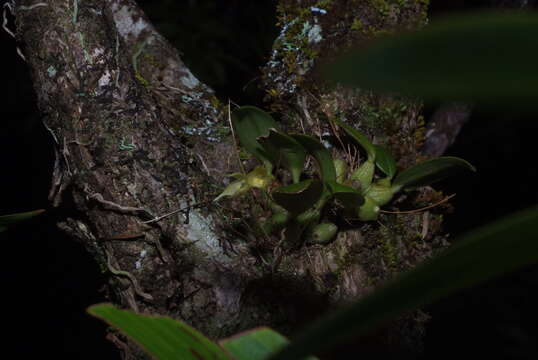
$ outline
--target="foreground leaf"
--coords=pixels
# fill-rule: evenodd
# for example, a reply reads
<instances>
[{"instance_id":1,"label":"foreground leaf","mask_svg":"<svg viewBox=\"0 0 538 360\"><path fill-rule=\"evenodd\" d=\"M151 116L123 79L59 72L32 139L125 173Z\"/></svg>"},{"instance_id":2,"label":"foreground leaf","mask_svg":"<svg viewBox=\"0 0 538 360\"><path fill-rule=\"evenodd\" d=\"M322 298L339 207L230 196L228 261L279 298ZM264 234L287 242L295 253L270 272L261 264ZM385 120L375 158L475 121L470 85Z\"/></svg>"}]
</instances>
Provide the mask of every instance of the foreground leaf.
<instances>
[{"instance_id":1,"label":"foreground leaf","mask_svg":"<svg viewBox=\"0 0 538 360\"><path fill-rule=\"evenodd\" d=\"M316 322L299 335L290 345L271 358L271 360L293 360L310 353L315 353L335 345L344 343L351 339L377 327L390 318L432 302L457 291L476 285L492 278L534 263L538 263L538 205L473 231L456 240L454 245L439 256L420 265L349 307L325 317Z\"/></svg>"},{"instance_id":2,"label":"foreground leaf","mask_svg":"<svg viewBox=\"0 0 538 360\"><path fill-rule=\"evenodd\" d=\"M0 232L7 230L7 226L10 225L29 219L38 215L44 212L46 210L42 209L38 209L40 210L29 211L29 212L18 213L0 216Z\"/></svg>"},{"instance_id":3,"label":"foreground leaf","mask_svg":"<svg viewBox=\"0 0 538 360\"><path fill-rule=\"evenodd\" d=\"M159 360L231 360L224 350L196 330L186 324L167 317L147 316L141 315L128 311L118 309L109 304L92 305L88 310L90 314L103 320L112 326L120 330L141 346L149 354Z\"/></svg>"},{"instance_id":4,"label":"foreground leaf","mask_svg":"<svg viewBox=\"0 0 538 360\"><path fill-rule=\"evenodd\" d=\"M259 137L268 136L270 129L277 128L277 125L273 118L266 112L254 106L244 106L235 110L232 114L232 122L236 136L237 136L242 147L251 154L266 164L275 162L275 156L260 144L257 139Z\"/></svg>"},{"instance_id":5,"label":"foreground leaf","mask_svg":"<svg viewBox=\"0 0 538 360\"><path fill-rule=\"evenodd\" d=\"M536 104L538 83L538 73L535 68L538 61L538 14L518 12L488 13L482 12L449 17L432 23L419 31L403 34L374 41L370 46L359 49L340 59L328 69L328 77L341 83L383 92L399 92L420 97L427 100L437 101L458 100L471 102L480 101L496 104L500 103L523 105Z\"/></svg>"},{"instance_id":6,"label":"foreground leaf","mask_svg":"<svg viewBox=\"0 0 538 360\"><path fill-rule=\"evenodd\" d=\"M394 192L396 192L403 188L410 189L428 185L441 180L461 170L467 170L476 171L476 169L468 162L460 158L454 157L440 157L425 161L403 171L394 179L393 186Z\"/></svg>"},{"instance_id":7,"label":"foreground leaf","mask_svg":"<svg viewBox=\"0 0 538 360\"><path fill-rule=\"evenodd\" d=\"M272 194L272 196L275 202L291 213L296 215L304 212L309 209L320 200L321 196L323 193L323 184L319 181L310 179L301 182L276 189Z\"/></svg>"},{"instance_id":8,"label":"foreground leaf","mask_svg":"<svg viewBox=\"0 0 538 360\"><path fill-rule=\"evenodd\" d=\"M261 360L266 359L277 350L288 344L289 340L277 332L267 327L262 327L241 333L219 342L221 346L225 349L237 360ZM310 356L305 360L316 360L317 358Z\"/></svg>"}]
</instances>

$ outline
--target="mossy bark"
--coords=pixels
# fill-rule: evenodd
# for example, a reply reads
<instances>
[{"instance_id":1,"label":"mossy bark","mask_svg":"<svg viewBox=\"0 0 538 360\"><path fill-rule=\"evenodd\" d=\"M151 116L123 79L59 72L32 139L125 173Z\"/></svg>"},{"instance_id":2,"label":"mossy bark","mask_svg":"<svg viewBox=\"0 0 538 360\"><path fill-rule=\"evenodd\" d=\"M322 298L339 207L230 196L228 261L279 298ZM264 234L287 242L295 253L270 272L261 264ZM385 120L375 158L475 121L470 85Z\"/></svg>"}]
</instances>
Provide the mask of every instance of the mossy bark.
<instances>
[{"instance_id":1,"label":"mossy bark","mask_svg":"<svg viewBox=\"0 0 538 360\"><path fill-rule=\"evenodd\" d=\"M258 325L269 325L289 335L319 315L363 296L380 284L422 261L447 243L439 233L443 209L417 214L382 214L379 220L342 229L331 244L288 247L275 235L258 237L240 217L267 211L254 202L234 200L217 207L211 203L224 185L224 175L238 170L236 148L228 126L227 109L217 101L211 89L198 81L184 65L178 53L162 38L132 0L49 1L39 6L23 0L15 2L17 31L33 80L44 122L54 138L57 156L49 198L54 206L69 210L59 226L82 244L110 275L110 300L134 311L166 315L183 320L213 338L221 338ZM387 32L414 30L426 23L427 0L315 1L280 0L278 6L281 32L263 74L268 106L286 130L303 132L318 137L332 132L326 119L336 116L368 134L377 143L386 145L398 160L398 166L402 169L425 157L420 153L425 135L419 102L408 99L375 95L366 91L331 87L319 80L315 67L351 46ZM377 351L420 352L424 314L414 313L380 331ZM436 201L442 196L429 188L415 194L399 197L387 210L410 209ZM122 346L124 358L142 357L134 344ZM334 155L350 161L356 156L334 146ZM144 222L179 209L185 209L160 221Z\"/></svg>"}]
</instances>

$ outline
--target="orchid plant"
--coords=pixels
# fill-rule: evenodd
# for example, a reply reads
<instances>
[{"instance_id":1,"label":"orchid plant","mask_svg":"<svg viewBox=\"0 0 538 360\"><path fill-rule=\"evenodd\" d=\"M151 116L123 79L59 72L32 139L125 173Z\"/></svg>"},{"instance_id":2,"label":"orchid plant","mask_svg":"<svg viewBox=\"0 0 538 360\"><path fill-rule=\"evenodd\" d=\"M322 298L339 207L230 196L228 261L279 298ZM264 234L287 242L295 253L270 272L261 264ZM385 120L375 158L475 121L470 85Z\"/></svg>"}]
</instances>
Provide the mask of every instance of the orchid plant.
<instances>
[{"instance_id":1,"label":"orchid plant","mask_svg":"<svg viewBox=\"0 0 538 360\"><path fill-rule=\"evenodd\" d=\"M263 164L246 173L235 173L231 175L235 178L214 201L218 201L225 197L235 197L243 195L252 188L260 189L268 194L268 203L273 215L261 224L265 232L271 233L285 228L286 239L295 242L304 237L308 243L327 243L334 238L338 230L334 223L322 221L323 210L332 202L342 207L345 218L372 221L378 218L381 207L391 201L397 193L403 190L412 190L440 180L460 169L475 171L474 167L465 160L455 157L440 157L423 162L397 173L396 160L385 147L374 144L362 133L338 119L332 119L333 124L339 127L366 152L366 159L360 166L353 168L340 159L333 159L330 151L318 140L310 136L302 134L287 134L280 130L275 120L267 112L252 106L242 106L232 113L232 126L241 146ZM311 156L317 161L319 173L318 177L307 177L304 171L307 156ZM280 184L274 173L277 168L283 168L289 172L291 180L289 184ZM376 168L382 173L377 177Z\"/></svg>"}]
</instances>

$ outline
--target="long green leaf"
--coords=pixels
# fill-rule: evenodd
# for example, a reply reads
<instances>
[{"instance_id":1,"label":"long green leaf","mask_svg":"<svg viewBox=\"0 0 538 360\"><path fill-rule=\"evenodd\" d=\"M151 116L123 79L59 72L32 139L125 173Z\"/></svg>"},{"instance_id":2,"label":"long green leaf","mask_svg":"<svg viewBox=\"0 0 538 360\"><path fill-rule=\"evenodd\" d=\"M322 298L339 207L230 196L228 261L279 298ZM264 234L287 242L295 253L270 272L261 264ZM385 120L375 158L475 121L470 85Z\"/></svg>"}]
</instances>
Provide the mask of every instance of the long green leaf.
<instances>
[{"instance_id":1,"label":"long green leaf","mask_svg":"<svg viewBox=\"0 0 538 360\"><path fill-rule=\"evenodd\" d=\"M345 209L350 210L355 210L362 205L365 201L364 197L362 196L360 192L353 188L333 181L327 183L328 188L334 198L340 202L341 202Z\"/></svg>"},{"instance_id":2,"label":"long green leaf","mask_svg":"<svg viewBox=\"0 0 538 360\"><path fill-rule=\"evenodd\" d=\"M392 155L385 147L378 145L374 145L376 153L376 158L375 162L378 168L390 178L394 177L396 173L396 164L395 160Z\"/></svg>"},{"instance_id":3,"label":"long green leaf","mask_svg":"<svg viewBox=\"0 0 538 360\"><path fill-rule=\"evenodd\" d=\"M425 161L403 171L394 179L393 186L395 192L402 188L411 189L431 184L441 180L451 175L460 170L466 170L477 171L470 163L460 158L454 157L440 157Z\"/></svg>"},{"instance_id":4,"label":"long green leaf","mask_svg":"<svg viewBox=\"0 0 538 360\"><path fill-rule=\"evenodd\" d=\"M267 327L261 327L241 333L220 341L220 345L224 348L237 360L262 360L266 359L277 350L288 344L289 340L279 333ZM318 358L310 356L305 359L307 360L315 360Z\"/></svg>"},{"instance_id":5,"label":"long green leaf","mask_svg":"<svg viewBox=\"0 0 538 360\"><path fill-rule=\"evenodd\" d=\"M27 212L11 214L0 216L0 232L7 230L7 226L10 225L23 221L38 215L44 212L46 210L42 209Z\"/></svg>"},{"instance_id":6,"label":"long green leaf","mask_svg":"<svg viewBox=\"0 0 538 360\"><path fill-rule=\"evenodd\" d=\"M302 172L307 153L305 149L301 144L291 137L275 129L271 129L268 136L258 138L259 143L266 148L274 148L278 154L277 160L282 160L284 164L290 172L294 183L299 182L301 173Z\"/></svg>"},{"instance_id":7,"label":"long green leaf","mask_svg":"<svg viewBox=\"0 0 538 360\"><path fill-rule=\"evenodd\" d=\"M357 130L338 119L334 118L336 119L331 120L336 123L336 124L344 129L347 134L360 144L363 149L367 152L368 158L369 160L374 161L376 157L376 152L374 146L366 136Z\"/></svg>"},{"instance_id":8,"label":"long green leaf","mask_svg":"<svg viewBox=\"0 0 538 360\"><path fill-rule=\"evenodd\" d=\"M310 180L305 180L298 183L278 188L271 194L275 202L294 215L300 214L311 208L321 197L323 193L323 185L320 181L309 179Z\"/></svg>"},{"instance_id":9,"label":"long green leaf","mask_svg":"<svg viewBox=\"0 0 538 360\"><path fill-rule=\"evenodd\" d=\"M236 135L238 138L241 145L251 154L260 160L266 163L274 163L276 159L273 153L262 146L257 139L262 136L268 136L270 129L277 128L277 125L273 118L266 112L254 106L244 106L235 110L232 114L232 122Z\"/></svg>"},{"instance_id":10,"label":"long green leaf","mask_svg":"<svg viewBox=\"0 0 538 360\"><path fill-rule=\"evenodd\" d=\"M497 104L535 105L537 100L538 74L535 67L538 62L538 15L534 13L487 13L483 12L449 17L437 22L432 23L419 31L386 38L375 41L368 47L364 47L345 56L328 68L328 77L341 83L384 92L399 92L420 97L427 100L442 101L450 100L479 101Z\"/></svg>"},{"instance_id":11,"label":"long green leaf","mask_svg":"<svg viewBox=\"0 0 538 360\"><path fill-rule=\"evenodd\" d=\"M231 360L224 350L193 328L179 321L167 317L149 316L141 315L128 311L118 309L109 304L98 304L89 308L88 312L120 330L144 348L147 353L159 360Z\"/></svg>"},{"instance_id":12,"label":"long green leaf","mask_svg":"<svg viewBox=\"0 0 538 360\"><path fill-rule=\"evenodd\" d=\"M272 357L271 360L290 360L298 358L308 353L314 353L338 344L343 343L378 326L383 322L397 315L424 305L450 294L475 285L497 276L538 262L538 206L511 215L501 220L477 229L455 241L455 245L440 255L420 265L349 307L325 317L316 322L299 335L291 344Z\"/></svg>"},{"instance_id":13,"label":"long green leaf","mask_svg":"<svg viewBox=\"0 0 538 360\"><path fill-rule=\"evenodd\" d=\"M333 160L331 154L327 148L317 140L310 136L300 134L296 134L291 136L297 141L315 158L318 163L320 169L321 175L321 179L323 182L334 181L336 180L336 172Z\"/></svg>"}]
</instances>

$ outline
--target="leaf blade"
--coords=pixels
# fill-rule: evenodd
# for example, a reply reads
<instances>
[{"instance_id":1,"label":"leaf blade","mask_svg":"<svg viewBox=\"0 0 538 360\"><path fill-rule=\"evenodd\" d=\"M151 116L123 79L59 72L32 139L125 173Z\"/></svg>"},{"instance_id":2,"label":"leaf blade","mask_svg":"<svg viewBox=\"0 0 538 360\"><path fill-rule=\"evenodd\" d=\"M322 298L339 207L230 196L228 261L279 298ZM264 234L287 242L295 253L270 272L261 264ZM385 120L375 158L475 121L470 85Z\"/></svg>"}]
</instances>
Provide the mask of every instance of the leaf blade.
<instances>
[{"instance_id":1,"label":"leaf blade","mask_svg":"<svg viewBox=\"0 0 538 360\"><path fill-rule=\"evenodd\" d=\"M353 337L363 334L379 325L384 321L399 314L424 305L449 294L480 283L491 278L533 263L538 263L538 226L538 205L477 229L461 237L454 246L437 257L425 262L354 304L338 312L329 315L311 325L289 345L273 356L270 360L291 360L309 353L314 353L345 341Z\"/></svg>"},{"instance_id":2,"label":"leaf blade","mask_svg":"<svg viewBox=\"0 0 538 360\"><path fill-rule=\"evenodd\" d=\"M379 145L373 145L376 153L376 158L375 162L377 167L390 178L393 178L396 173L396 163L394 158L390 152L384 147Z\"/></svg>"},{"instance_id":3,"label":"leaf blade","mask_svg":"<svg viewBox=\"0 0 538 360\"><path fill-rule=\"evenodd\" d=\"M318 163L320 169L321 175L321 179L323 182L334 181L336 180L336 172L333 160L331 154L327 148L317 140L310 136L299 134L295 134L291 136L297 141L315 158Z\"/></svg>"},{"instance_id":4,"label":"leaf blade","mask_svg":"<svg viewBox=\"0 0 538 360\"><path fill-rule=\"evenodd\" d=\"M374 146L366 136L354 128L348 125L340 120L335 118L332 121L342 128L352 138L365 150L370 160L375 160L376 152Z\"/></svg>"},{"instance_id":5,"label":"leaf blade","mask_svg":"<svg viewBox=\"0 0 538 360\"><path fill-rule=\"evenodd\" d=\"M31 211L26 212L4 215L0 216L0 232L7 230L8 225L12 225L26 220L36 216L44 212L44 209L40 209Z\"/></svg>"},{"instance_id":6,"label":"leaf blade","mask_svg":"<svg viewBox=\"0 0 538 360\"><path fill-rule=\"evenodd\" d=\"M355 189L349 186L344 185L333 181L327 183L328 188L332 195L336 200L340 201L346 210L351 211L355 210L359 207L364 204L365 200L361 193Z\"/></svg>"},{"instance_id":7,"label":"leaf blade","mask_svg":"<svg viewBox=\"0 0 538 360\"><path fill-rule=\"evenodd\" d=\"M538 78L535 68L538 58L538 17L533 13L482 12L449 17L430 24L420 31L389 37L372 42L370 46L350 53L333 64L327 70L327 76L340 83L381 92L398 92L420 97L430 101L443 101L456 100L470 102L478 101L492 104L505 103L523 106L535 103Z\"/></svg>"},{"instance_id":8,"label":"leaf blade","mask_svg":"<svg viewBox=\"0 0 538 360\"><path fill-rule=\"evenodd\" d=\"M470 170L474 172L476 171L475 167L465 160L457 157L440 157L425 161L403 171L398 174L394 180L393 185L396 191L402 188L411 189L431 184L445 178L456 171L464 169Z\"/></svg>"},{"instance_id":9,"label":"leaf blade","mask_svg":"<svg viewBox=\"0 0 538 360\"><path fill-rule=\"evenodd\" d=\"M279 155L277 158L281 158L285 165L291 173L294 184L295 183L299 182L303 168L307 153L303 146L293 138L275 129L270 129L268 136L258 138L259 143L266 148L274 148Z\"/></svg>"},{"instance_id":10,"label":"leaf blade","mask_svg":"<svg viewBox=\"0 0 538 360\"><path fill-rule=\"evenodd\" d=\"M219 360L232 360L222 349L193 328L179 321L166 317L149 316L141 315L128 311L118 309L109 304L100 304L89 307L87 311L93 316L97 317L120 330L144 348L146 352L160 360L184 359L189 360L212 359Z\"/></svg>"},{"instance_id":11,"label":"leaf blade","mask_svg":"<svg viewBox=\"0 0 538 360\"><path fill-rule=\"evenodd\" d=\"M294 215L300 214L311 208L321 197L323 193L323 185L320 181L309 179L310 180L305 180L298 183L278 188L271 194L275 202Z\"/></svg>"},{"instance_id":12,"label":"leaf blade","mask_svg":"<svg viewBox=\"0 0 538 360\"><path fill-rule=\"evenodd\" d=\"M230 353L237 360L262 360L266 359L277 350L289 343L288 339L279 333L267 327L263 327L250 330L219 341L220 345ZM310 356L305 360L316 360L317 358Z\"/></svg>"},{"instance_id":13,"label":"leaf blade","mask_svg":"<svg viewBox=\"0 0 538 360\"><path fill-rule=\"evenodd\" d=\"M262 162L274 163L276 159L275 159L274 155L261 145L257 139L262 136L268 136L271 128L278 128L277 124L269 114L259 108L252 106L243 106L233 111L232 116L232 125L242 147Z\"/></svg>"}]
</instances>

